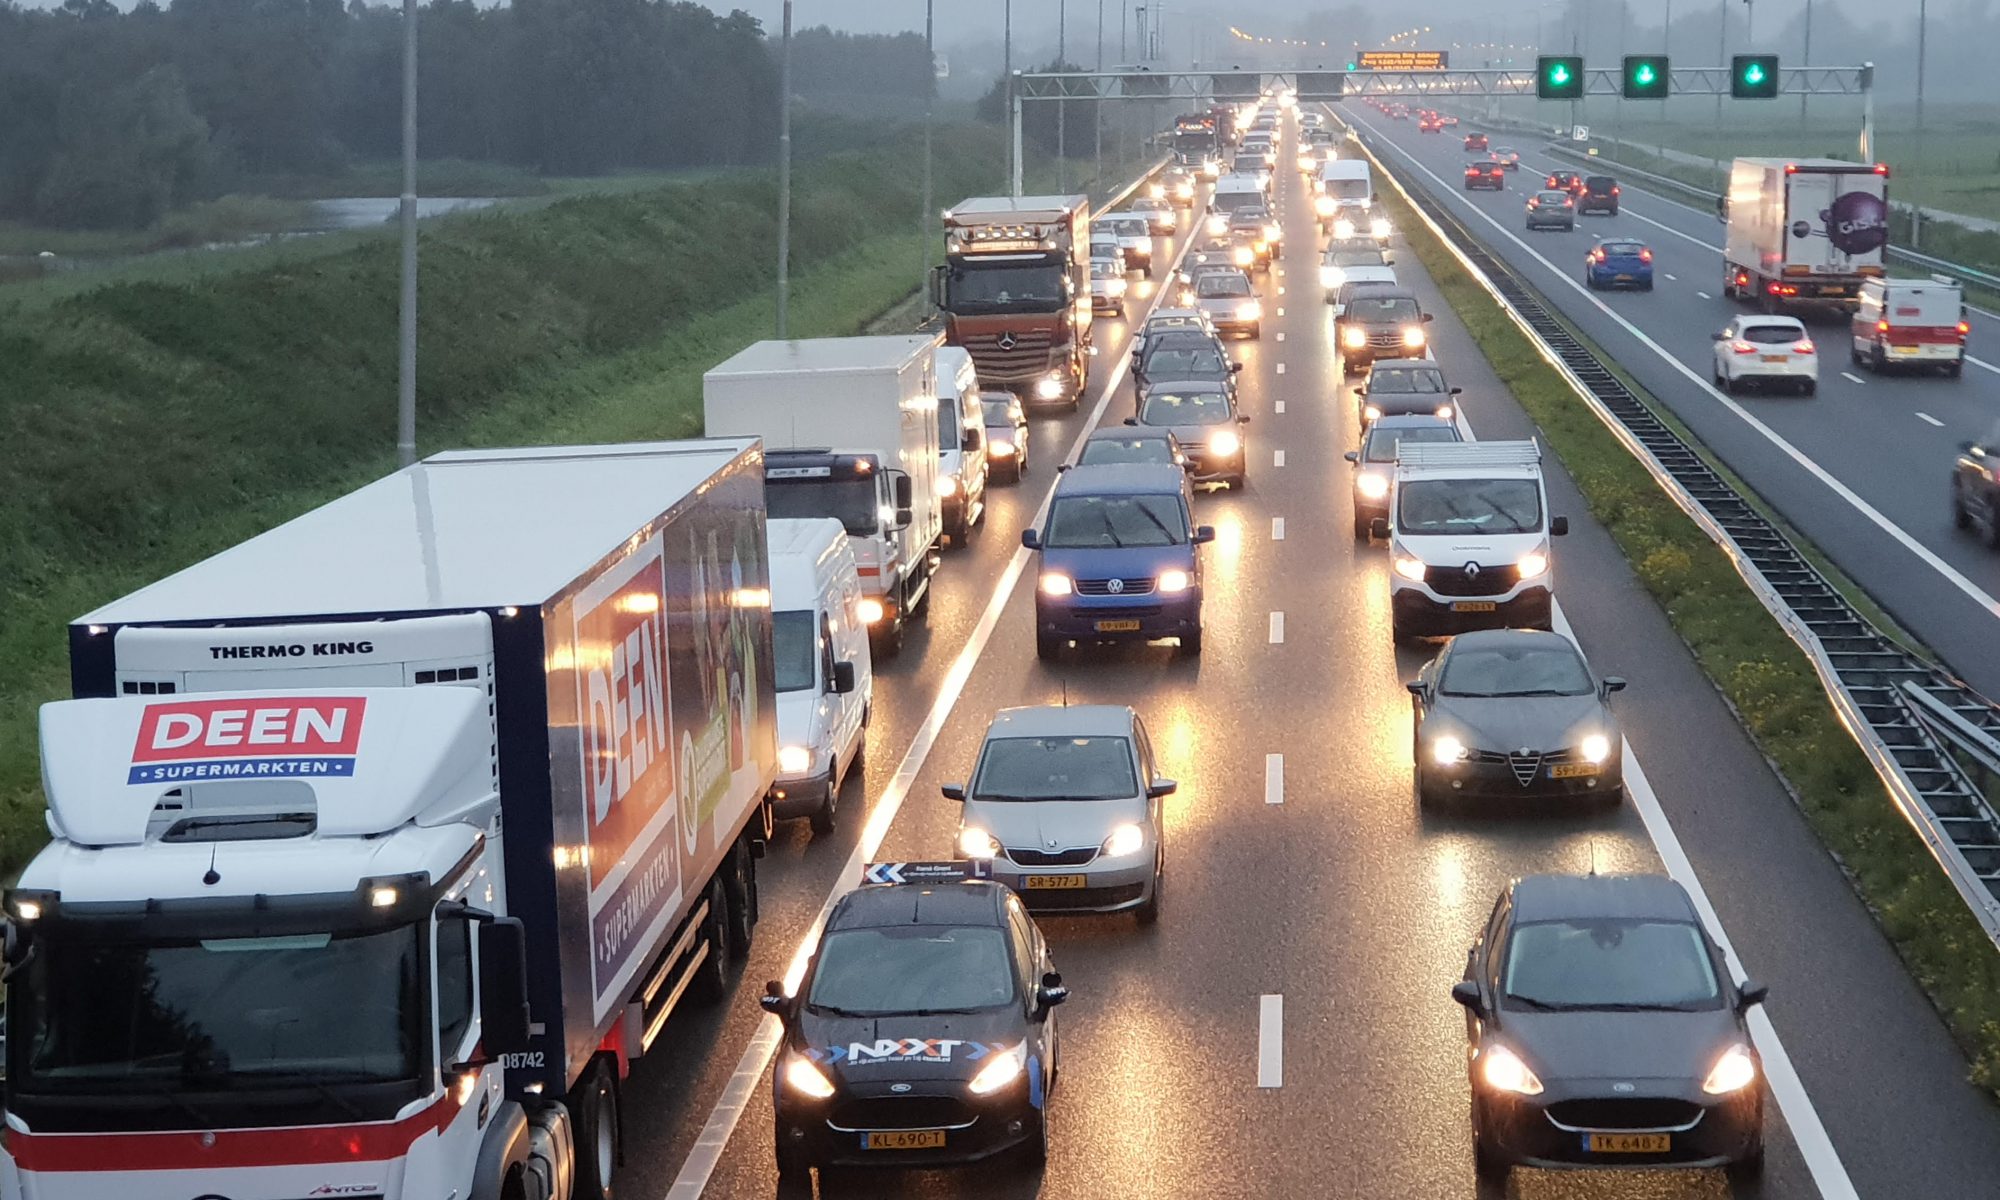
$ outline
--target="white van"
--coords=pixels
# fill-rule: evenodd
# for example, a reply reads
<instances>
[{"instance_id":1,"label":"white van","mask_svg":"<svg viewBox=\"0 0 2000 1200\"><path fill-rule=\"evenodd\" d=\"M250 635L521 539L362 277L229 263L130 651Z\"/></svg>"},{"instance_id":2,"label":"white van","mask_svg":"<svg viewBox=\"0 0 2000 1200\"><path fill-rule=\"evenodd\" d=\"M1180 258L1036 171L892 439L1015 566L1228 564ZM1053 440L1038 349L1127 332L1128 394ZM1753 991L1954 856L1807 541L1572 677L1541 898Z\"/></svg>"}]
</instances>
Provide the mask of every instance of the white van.
<instances>
[{"instance_id":1,"label":"white van","mask_svg":"<svg viewBox=\"0 0 2000 1200\"><path fill-rule=\"evenodd\" d=\"M778 818L808 817L815 834L833 831L841 788L847 774L861 768L872 699L872 667L867 624L861 611L863 596L846 528L835 518L768 520L779 771L770 793Z\"/></svg>"},{"instance_id":2,"label":"white van","mask_svg":"<svg viewBox=\"0 0 2000 1200\"><path fill-rule=\"evenodd\" d=\"M1961 283L1949 276L1934 274L1925 280L1872 277L1862 281L1857 308L1851 320L1851 356L1854 363L1880 373L1894 367L1936 368L1950 378L1961 376L1969 330Z\"/></svg>"},{"instance_id":3,"label":"white van","mask_svg":"<svg viewBox=\"0 0 2000 1200\"><path fill-rule=\"evenodd\" d=\"M1371 165L1365 158L1353 157L1326 162L1320 168L1317 180L1318 194L1315 198L1315 213L1322 229L1330 229L1336 239L1366 236L1385 244L1392 232L1386 217L1375 211Z\"/></svg>"},{"instance_id":4,"label":"white van","mask_svg":"<svg viewBox=\"0 0 2000 1200\"><path fill-rule=\"evenodd\" d=\"M961 347L941 345L934 351L938 398L939 464L938 481L944 532L954 548L965 548L972 528L984 521L988 472L984 420L975 365L968 351Z\"/></svg>"},{"instance_id":5,"label":"white van","mask_svg":"<svg viewBox=\"0 0 2000 1200\"><path fill-rule=\"evenodd\" d=\"M1210 237L1226 236L1230 216L1239 208L1253 206L1264 207L1268 205L1269 194L1266 184L1256 176L1247 174L1228 174L1219 179L1210 197L1207 230Z\"/></svg>"},{"instance_id":6,"label":"white van","mask_svg":"<svg viewBox=\"0 0 2000 1200\"><path fill-rule=\"evenodd\" d=\"M1567 517L1549 515L1539 445L1533 440L1450 443L1399 442L1387 517L1374 519L1371 533L1389 542L1392 630L1394 641L1490 628L1553 628L1553 537L1568 533Z\"/></svg>"}]
</instances>

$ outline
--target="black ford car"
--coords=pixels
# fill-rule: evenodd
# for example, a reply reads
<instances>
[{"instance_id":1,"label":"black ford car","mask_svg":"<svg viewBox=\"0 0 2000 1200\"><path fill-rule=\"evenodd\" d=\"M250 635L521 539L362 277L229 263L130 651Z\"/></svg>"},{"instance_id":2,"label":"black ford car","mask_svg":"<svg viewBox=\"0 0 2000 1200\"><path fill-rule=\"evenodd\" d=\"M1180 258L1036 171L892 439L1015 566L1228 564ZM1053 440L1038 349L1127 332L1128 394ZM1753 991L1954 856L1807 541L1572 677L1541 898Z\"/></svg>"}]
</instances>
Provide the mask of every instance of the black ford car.
<instances>
[{"instance_id":1,"label":"black ford car","mask_svg":"<svg viewBox=\"0 0 2000 1200\"><path fill-rule=\"evenodd\" d=\"M1031 1163L1047 1157L1046 1104L1059 1064L1054 1008L1068 998L1041 934L1013 892L998 884L965 876L971 864L875 864L869 875L892 882L866 884L837 901L795 993L776 980L767 985L762 1007L780 1017L785 1027L773 1077L777 1163L781 1177L798 1178L816 1166L928 1167L982 1160L1012 1150Z\"/></svg>"}]
</instances>

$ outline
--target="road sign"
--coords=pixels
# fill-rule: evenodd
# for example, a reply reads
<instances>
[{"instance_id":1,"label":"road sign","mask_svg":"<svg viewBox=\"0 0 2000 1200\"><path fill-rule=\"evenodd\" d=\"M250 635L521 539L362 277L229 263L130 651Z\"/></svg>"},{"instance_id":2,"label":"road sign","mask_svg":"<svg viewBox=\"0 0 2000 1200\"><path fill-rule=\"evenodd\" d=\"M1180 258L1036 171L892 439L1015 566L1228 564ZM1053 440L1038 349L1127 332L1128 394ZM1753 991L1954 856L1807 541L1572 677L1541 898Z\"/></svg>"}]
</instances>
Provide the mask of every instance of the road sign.
<instances>
[{"instance_id":1,"label":"road sign","mask_svg":"<svg viewBox=\"0 0 2000 1200\"><path fill-rule=\"evenodd\" d=\"M1538 99L1568 100L1581 99L1584 94L1584 62L1580 56L1539 56L1536 82Z\"/></svg>"},{"instance_id":2,"label":"road sign","mask_svg":"<svg viewBox=\"0 0 2000 1200\"><path fill-rule=\"evenodd\" d=\"M1414 70L1442 70L1448 67L1449 52L1441 50L1373 50L1361 52L1358 69L1369 70L1407 71Z\"/></svg>"},{"instance_id":3,"label":"road sign","mask_svg":"<svg viewBox=\"0 0 2000 1200\"><path fill-rule=\"evenodd\" d=\"M1590 130L1588 126L1579 124L1572 127L1570 135L1572 140L1580 142L1588 141L1590 137Z\"/></svg>"},{"instance_id":4,"label":"road sign","mask_svg":"<svg viewBox=\"0 0 2000 1200\"><path fill-rule=\"evenodd\" d=\"M1664 99L1669 95L1671 84L1670 62L1666 56L1646 55L1629 55L1624 58L1622 90L1625 99Z\"/></svg>"},{"instance_id":5,"label":"road sign","mask_svg":"<svg viewBox=\"0 0 2000 1200\"><path fill-rule=\"evenodd\" d=\"M1771 54L1733 55L1731 79L1731 95L1736 98L1761 99L1777 98L1779 91L1779 57Z\"/></svg>"}]
</instances>

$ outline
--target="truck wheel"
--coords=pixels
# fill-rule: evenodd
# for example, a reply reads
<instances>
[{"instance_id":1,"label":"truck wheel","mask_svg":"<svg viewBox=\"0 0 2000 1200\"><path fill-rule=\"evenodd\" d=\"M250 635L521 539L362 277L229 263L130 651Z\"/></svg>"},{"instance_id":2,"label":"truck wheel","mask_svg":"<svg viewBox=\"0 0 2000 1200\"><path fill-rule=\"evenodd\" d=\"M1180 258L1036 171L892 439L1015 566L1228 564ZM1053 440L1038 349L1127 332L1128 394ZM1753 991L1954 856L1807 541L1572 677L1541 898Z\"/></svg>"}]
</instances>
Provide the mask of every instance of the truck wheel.
<instances>
[{"instance_id":1,"label":"truck wheel","mask_svg":"<svg viewBox=\"0 0 2000 1200\"><path fill-rule=\"evenodd\" d=\"M727 960L731 957L728 912L728 899L723 881L719 876L710 885L708 892L709 913L702 933L708 944L709 952L691 978L687 994L697 1003L705 1005L719 1002L727 992Z\"/></svg>"},{"instance_id":2,"label":"truck wheel","mask_svg":"<svg viewBox=\"0 0 2000 1200\"><path fill-rule=\"evenodd\" d=\"M1963 360L1950 363L1944 366L1943 373L1946 378L1957 379L1962 376Z\"/></svg>"},{"instance_id":3,"label":"truck wheel","mask_svg":"<svg viewBox=\"0 0 2000 1200\"><path fill-rule=\"evenodd\" d=\"M1885 373L1887 366L1887 360L1886 355L1881 345L1877 344L1871 348L1870 369L1877 374Z\"/></svg>"},{"instance_id":4,"label":"truck wheel","mask_svg":"<svg viewBox=\"0 0 2000 1200\"><path fill-rule=\"evenodd\" d=\"M621 1156L616 1085L606 1064L601 1060L586 1073L583 1081L571 1098L576 1121L575 1194L578 1200L613 1200L615 1172Z\"/></svg>"},{"instance_id":5,"label":"truck wheel","mask_svg":"<svg viewBox=\"0 0 2000 1200\"><path fill-rule=\"evenodd\" d=\"M758 904L755 862L746 843L739 840L732 850L725 882L728 901L727 915L732 957L740 960L748 956L754 935ZM814 819L817 831L817 815Z\"/></svg>"}]
</instances>

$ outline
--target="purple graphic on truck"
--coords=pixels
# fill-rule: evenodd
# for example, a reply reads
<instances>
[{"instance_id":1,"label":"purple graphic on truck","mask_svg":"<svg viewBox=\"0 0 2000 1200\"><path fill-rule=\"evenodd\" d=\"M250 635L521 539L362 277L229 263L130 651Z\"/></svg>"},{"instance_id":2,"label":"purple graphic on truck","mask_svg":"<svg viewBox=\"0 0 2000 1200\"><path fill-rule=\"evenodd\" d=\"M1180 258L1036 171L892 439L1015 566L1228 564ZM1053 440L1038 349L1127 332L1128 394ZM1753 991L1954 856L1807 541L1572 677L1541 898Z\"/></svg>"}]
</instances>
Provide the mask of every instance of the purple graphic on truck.
<instances>
[{"instance_id":1,"label":"purple graphic on truck","mask_svg":"<svg viewBox=\"0 0 2000 1200\"><path fill-rule=\"evenodd\" d=\"M1855 255L1865 254L1882 248L1888 241L1888 211L1886 201L1882 196L1858 190L1845 192L1836 198L1830 208L1819 214L1832 246L1846 254Z\"/></svg>"}]
</instances>

